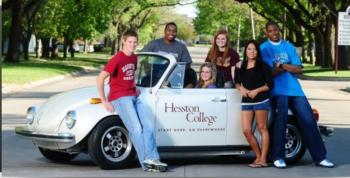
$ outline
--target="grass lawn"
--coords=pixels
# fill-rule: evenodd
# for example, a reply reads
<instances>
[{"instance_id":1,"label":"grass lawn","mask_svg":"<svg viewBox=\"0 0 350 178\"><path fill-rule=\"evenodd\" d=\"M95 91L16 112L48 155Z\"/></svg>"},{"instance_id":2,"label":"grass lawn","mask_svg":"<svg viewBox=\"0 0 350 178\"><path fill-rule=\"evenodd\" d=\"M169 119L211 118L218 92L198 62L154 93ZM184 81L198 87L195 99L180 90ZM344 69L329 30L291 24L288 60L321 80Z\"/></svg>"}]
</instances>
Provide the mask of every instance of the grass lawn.
<instances>
[{"instance_id":1,"label":"grass lawn","mask_svg":"<svg viewBox=\"0 0 350 178\"><path fill-rule=\"evenodd\" d=\"M45 60L36 58L30 55L30 61L22 61L18 64L2 63L2 83L7 84L23 84L38 80L41 80L56 76L61 75L67 74L71 72L81 70L85 68L94 68L102 65L106 63L111 56L106 54L96 54L92 53L86 54L80 53L76 53L74 58L68 58L65 60L62 58L51 60Z\"/></svg>"},{"instance_id":2,"label":"grass lawn","mask_svg":"<svg viewBox=\"0 0 350 178\"><path fill-rule=\"evenodd\" d=\"M337 74L335 74L335 70L331 68L322 68L318 66L314 66L309 64L304 64L304 66L303 75L313 77L337 77L342 78L349 77L350 79L350 70L338 70Z\"/></svg>"}]
</instances>

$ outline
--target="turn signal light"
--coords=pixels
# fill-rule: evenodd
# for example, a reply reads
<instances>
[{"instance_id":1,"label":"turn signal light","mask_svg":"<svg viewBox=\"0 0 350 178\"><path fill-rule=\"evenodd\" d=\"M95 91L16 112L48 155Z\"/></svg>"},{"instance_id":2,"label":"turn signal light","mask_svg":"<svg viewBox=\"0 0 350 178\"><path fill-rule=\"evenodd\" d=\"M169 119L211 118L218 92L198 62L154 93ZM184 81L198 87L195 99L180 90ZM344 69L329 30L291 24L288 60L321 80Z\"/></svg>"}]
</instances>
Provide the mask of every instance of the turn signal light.
<instances>
[{"instance_id":1,"label":"turn signal light","mask_svg":"<svg viewBox=\"0 0 350 178\"><path fill-rule=\"evenodd\" d=\"M100 98L91 98L90 100L90 104L98 104L102 102Z\"/></svg>"}]
</instances>

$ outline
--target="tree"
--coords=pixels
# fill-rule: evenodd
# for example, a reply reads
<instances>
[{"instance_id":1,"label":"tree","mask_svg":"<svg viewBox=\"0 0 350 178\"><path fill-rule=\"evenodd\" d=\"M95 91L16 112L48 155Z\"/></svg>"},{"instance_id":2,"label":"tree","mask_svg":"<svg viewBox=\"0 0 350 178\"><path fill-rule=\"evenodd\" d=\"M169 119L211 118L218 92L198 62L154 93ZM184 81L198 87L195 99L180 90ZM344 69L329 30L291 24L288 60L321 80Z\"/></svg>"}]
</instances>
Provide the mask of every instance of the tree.
<instances>
[{"instance_id":1,"label":"tree","mask_svg":"<svg viewBox=\"0 0 350 178\"><path fill-rule=\"evenodd\" d=\"M332 54L332 38L332 28L336 30L336 18L334 14L339 11L344 11L346 7L350 5L350 0L336 0L332 1L326 0L304 0L306 1L298 0L293 1L287 0L279 0L277 1L267 0L263 2L256 0L238 0L236 1L247 3L252 7L261 6L265 7L268 5L274 4L280 6L282 10L285 8L288 14L295 23L296 25L301 26L312 33L315 39L316 60L315 64L324 67L328 67L332 66L333 57ZM262 12L263 14L267 14L272 16L274 14L270 10L265 8ZM339 66L339 68L343 69L348 69L348 64L340 62L343 66ZM345 57L342 61L348 61Z\"/></svg>"},{"instance_id":2,"label":"tree","mask_svg":"<svg viewBox=\"0 0 350 178\"><path fill-rule=\"evenodd\" d=\"M157 18L152 21L152 30L150 35L152 36L151 39L159 38L164 36L164 28L167 22L175 22L177 25L178 30L177 31L177 38L187 42L192 42L195 38L195 34L194 30L193 19L188 17L184 15L176 14L171 7L159 7L161 8L154 9L153 11L152 17L156 16ZM146 41L147 42L151 40Z\"/></svg>"},{"instance_id":3,"label":"tree","mask_svg":"<svg viewBox=\"0 0 350 178\"><path fill-rule=\"evenodd\" d=\"M67 30L68 28L66 24L63 24L64 19L65 21L66 8L64 8L64 2L60 0L61 1L48 1L39 11L36 17L35 22L36 20L36 24L34 27L34 32L36 36L36 38L40 38L42 43L42 53L41 57L47 59L51 58L50 57L50 41L52 39L56 39L63 36L63 32ZM51 56L55 58L55 53L51 55ZM53 43L54 47L55 43Z\"/></svg>"},{"instance_id":4,"label":"tree","mask_svg":"<svg viewBox=\"0 0 350 178\"><path fill-rule=\"evenodd\" d=\"M2 15L2 50L1 48L3 55L5 52L5 41L7 41L10 33L11 21L11 11L9 10L5 10L7 11L3 11L1 15Z\"/></svg>"},{"instance_id":5,"label":"tree","mask_svg":"<svg viewBox=\"0 0 350 178\"><path fill-rule=\"evenodd\" d=\"M25 5L22 12L22 19L23 17L22 24L22 45L24 57L24 60L29 60L29 51L28 51L30 40L32 36L34 30L35 22L35 18L39 10L43 5L46 1L44 0L26 0L24 4L26 4Z\"/></svg>"},{"instance_id":6,"label":"tree","mask_svg":"<svg viewBox=\"0 0 350 178\"><path fill-rule=\"evenodd\" d=\"M7 54L4 61L7 62L18 63L20 59L20 46L21 38L20 40L21 34L21 18L22 0L13 0L9 1L5 1L3 7L2 5L4 11L8 8L10 9L12 13L10 30L9 37L9 42Z\"/></svg>"},{"instance_id":7,"label":"tree","mask_svg":"<svg viewBox=\"0 0 350 178\"><path fill-rule=\"evenodd\" d=\"M111 18L111 14L113 7L119 2L111 0L78 0L80 1L72 0L64 1L64 6L66 10L62 24L68 28L63 31L63 35L65 39L65 44L69 44L71 49L73 45L73 41L78 38L86 39L90 39L99 32L102 32L108 28L108 23ZM74 50L69 50L71 51L71 57L75 56L74 55Z\"/></svg>"},{"instance_id":8,"label":"tree","mask_svg":"<svg viewBox=\"0 0 350 178\"><path fill-rule=\"evenodd\" d=\"M73 42L77 39L89 40L93 38L97 33L105 31L111 18L111 13L113 6L118 2L110 0L78 0L80 1L72 0L58 0L56 1L48 1L40 11L37 18L38 22L36 28L37 35L41 38L43 45L43 58L49 58L50 50L50 40L52 45L51 50L51 57L56 57L56 51L58 39L63 37L64 47L64 58L67 58L67 46L70 46L71 57L74 57Z\"/></svg>"},{"instance_id":9,"label":"tree","mask_svg":"<svg viewBox=\"0 0 350 178\"><path fill-rule=\"evenodd\" d=\"M117 38L113 39L111 54L114 54L120 47L120 43L121 37L124 32L129 29L137 30L144 25L151 12L150 9L157 7L172 6L180 3L180 0L124 0L120 0L118 4L115 7L114 5L112 22L111 22L115 29L116 37Z\"/></svg>"},{"instance_id":10,"label":"tree","mask_svg":"<svg viewBox=\"0 0 350 178\"><path fill-rule=\"evenodd\" d=\"M238 3L239 2L233 2L229 0L224 0L219 3L213 3L209 0L197 0L197 8L199 12L198 16L195 18L194 23L197 34L201 34L214 35L217 30L221 29L225 29L229 31L232 41L234 38L238 38L238 29L239 25L241 26L240 35L242 39L252 39L252 31L249 11L249 7L247 5ZM254 18L257 22L255 27L257 36L261 36L264 34L261 25L265 22L260 16L255 14Z\"/></svg>"},{"instance_id":11,"label":"tree","mask_svg":"<svg viewBox=\"0 0 350 178\"><path fill-rule=\"evenodd\" d=\"M23 49L24 55L24 59L28 61L28 47L31 36L33 29L33 20L40 6L46 1L42 0L17 0L13 1L5 1L4 3L3 10L7 11L8 10L12 13L11 17L5 21L11 20L11 26L9 32L5 32L9 37L9 41L8 52L5 61L10 62L19 62L20 58L21 50L20 52L21 43ZM4 16L7 17L9 16Z\"/></svg>"}]
</instances>

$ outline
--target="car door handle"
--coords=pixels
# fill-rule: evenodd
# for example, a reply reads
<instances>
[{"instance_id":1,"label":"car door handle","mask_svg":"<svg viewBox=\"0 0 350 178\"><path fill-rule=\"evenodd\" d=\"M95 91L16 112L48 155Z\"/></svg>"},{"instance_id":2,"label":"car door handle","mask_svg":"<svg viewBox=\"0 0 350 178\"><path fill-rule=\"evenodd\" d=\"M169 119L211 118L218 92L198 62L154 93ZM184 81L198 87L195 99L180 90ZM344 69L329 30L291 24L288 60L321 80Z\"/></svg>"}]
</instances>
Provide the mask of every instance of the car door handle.
<instances>
[{"instance_id":1,"label":"car door handle","mask_svg":"<svg viewBox=\"0 0 350 178\"><path fill-rule=\"evenodd\" d=\"M214 102L226 102L228 100L225 99L215 98L210 101Z\"/></svg>"}]
</instances>

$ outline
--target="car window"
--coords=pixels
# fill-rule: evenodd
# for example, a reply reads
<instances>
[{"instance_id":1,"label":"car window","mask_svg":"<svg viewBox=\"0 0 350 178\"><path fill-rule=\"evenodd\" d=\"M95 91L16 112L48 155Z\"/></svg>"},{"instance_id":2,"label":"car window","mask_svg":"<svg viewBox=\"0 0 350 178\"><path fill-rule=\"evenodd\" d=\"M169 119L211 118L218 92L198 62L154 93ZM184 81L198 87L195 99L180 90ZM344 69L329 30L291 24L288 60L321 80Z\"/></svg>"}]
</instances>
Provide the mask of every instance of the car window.
<instances>
[{"instance_id":1,"label":"car window","mask_svg":"<svg viewBox=\"0 0 350 178\"><path fill-rule=\"evenodd\" d=\"M142 54L138 55L138 61L136 74L135 81L136 79L136 84L137 86L146 87L152 87L157 84L163 74L168 66L170 62L169 60L163 57L155 55L145 54Z\"/></svg>"},{"instance_id":2,"label":"car window","mask_svg":"<svg viewBox=\"0 0 350 178\"><path fill-rule=\"evenodd\" d=\"M183 88L184 82L184 76L186 65L186 63L177 63L176 67L174 69L166 81L163 85L163 88L175 88L180 89L178 88Z\"/></svg>"}]
</instances>

